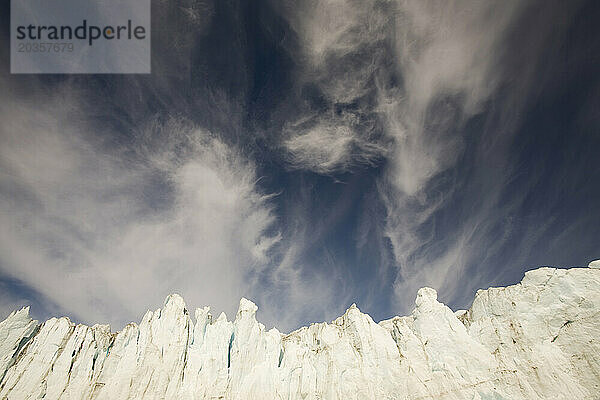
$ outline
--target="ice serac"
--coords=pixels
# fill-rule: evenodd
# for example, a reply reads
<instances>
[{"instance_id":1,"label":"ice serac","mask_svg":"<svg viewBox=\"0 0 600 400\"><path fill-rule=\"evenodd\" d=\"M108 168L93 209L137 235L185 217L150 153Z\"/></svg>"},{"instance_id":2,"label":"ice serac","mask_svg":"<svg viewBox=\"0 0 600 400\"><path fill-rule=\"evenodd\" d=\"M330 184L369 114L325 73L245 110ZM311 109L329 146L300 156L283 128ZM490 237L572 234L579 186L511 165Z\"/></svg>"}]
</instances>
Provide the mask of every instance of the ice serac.
<instances>
[{"instance_id":1,"label":"ice serac","mask_svg":"<svg viewBox=\"0 0 600 400\"><path fill-rule=\"evenodd\" d=\"M120 332L112 333L107 325L76 325L66 318L53 318L41 324L31 319L26 308L13 313L0 324L0 399L303 399L598 399L600 393L600 262L595 261L586 268L559 269L541 268L527 272L521 283L503 288L492 288L478 292L470 309L454 312L438 301L436 291L430 288L419 289L414 310L410 316L397 317L377 323L353 304L342 316L330 323L316 323L285 335L274 329L268 330L256 320L257 306L249 300L242 299L234 321L228 321L224 313L213 319L208 307L196 310L193 322L182 298L177 295L168 296L162 309L147 312L140 324L129 324Z\"/></svg>"}]
</instances>

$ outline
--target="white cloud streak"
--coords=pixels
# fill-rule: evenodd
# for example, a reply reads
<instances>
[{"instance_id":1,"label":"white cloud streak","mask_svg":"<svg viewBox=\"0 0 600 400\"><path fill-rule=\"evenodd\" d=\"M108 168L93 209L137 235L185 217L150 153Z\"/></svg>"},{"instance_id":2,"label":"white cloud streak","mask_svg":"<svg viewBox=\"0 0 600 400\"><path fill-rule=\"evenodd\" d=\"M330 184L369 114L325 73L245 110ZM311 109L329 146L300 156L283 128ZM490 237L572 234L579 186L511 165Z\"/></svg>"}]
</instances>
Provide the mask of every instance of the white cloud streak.
<instances>
[{"instance_id":1,"label":"white cloud streak","mask_svg":"<svg viewBox=\"0 0 600 400\"><path fill-rule=\"evenodd\" d=\"M342 116L329 118L321 116L304 124L300 122L288 126L286 134L289 138L283 142L288 153L288 158L291 166L298 169L308 169L323 174L347 170L357 164L371 164L386 153L385 147L381 144L371 140L369 134L363 135L359 133L362 128L358 122L356 117L345 112Z\"/></svg>"},{"instance_id":2,"label":"white cloud streak","mask_svg":"<svg viewBox=\"0 0 600 400\"><path fill-rule=\"evenodd\" d=\"M209 304L219 310L234 312L240 297L253 295L252 275L260 272L269 261L269 253L280 237L274 229L276 220L268 197L257 188L255 166L237 151L210 134L179 120L164 124L152 123L142 129L135 144L138 151L133 154L122 149L111 149L96 139L85 124L75 123L77 112L71 101L62 96L62 102L51 101L49 108L39 104L33 106L13 100L2 102L0 160L2 167L0 185L3 194L0 198L0 252L2 273L24 283L82 320L93 322L110 321L119 325L136 318L149 306L160 304L164 296L172 292L181 293L191 305ZM164 193L163 205L150 206L144 195L148 190L154 198Z\"/></svg>"},{"instance_id":3,"label":"white cloud streak","mask_svg":"<svg viewBox=\"0 0 600 400\"><path fill-rule=\"evenodd\" d=\"M486 100L498 85L498 75L494 69L497 63L502 36L520 5L516 3L476 2L403 1L398 3L398 13L396 19L396 56L404 84L404 90L381 93L380 106L388 133L394 137L396 145L390 172L392 184L400 191L410 196L415 195L435 175L453 165L461 151L462 143L459 133L451 130L459 123L479 110L481 103ZM435 101L453 99L453 103L436 107Z\"/></svg>"},{"instance_id":4,"label":"white cloud streak","mask_svg":"<svg viewBox=\"0 0 600 400\"><path fill-rule=\"evenodd\" d=\"M293 31L298 35L300 50L293 49L295 58L301 61L295 73L295 79L298 86L313 85L317 87L325 110L319 110L294 116L297 120L289 123L283 133L282 148L289 153L290 167L327 174L350 170L357 165L373 164L385 156L387 143L377 132L371 111L367 105L368 97L373 91L373 84L384 57L383 43L386 39L388 24L384 6L376 7L376 3L350 0L320 1L315 0L296 3L283 11Z\"/></svg>"},{"instance_id":5,"label":"white cloud streak","mask_svg":"<svg viewBox=\"0 0 600 400\"><path fill-rule=\"evenodd\" d=\"M293 210L275 210L271 194L261 191L255 163L235 146L185 120L151 121L140 129L132 145L117 148L101 139L101 129L85 120L76 97L67 90L35 101L20 97L3 98L0 104L0 267L2 275L19 280L63 310L88 323L110 321L119 325L139 317L147 307L158 306L167 294L179 291L191 306L211 305L232 315L241 296L253 297L261 307L262 320L284 329L295 327L299 320L331 319L353 299L344 277L344 267L328 256L312 265L309 257L324 239L335 219L319 222L303 204L313 200L308 193L295 200ZM464 268L475 260L486 261L506 240L493 232L500 222L509 231L511 214L523 203L524 195L505 200L501 195L514 176L508 146L536 66L526 64L496 120L486 124L473 155L475 168L467 183L451 175L466 147L463 127L502 87L506 36L529 2L312 0L277 4L298 39L299 49L293 48L295 91L316 87L316 105L301 104L278 138L289 168L330 175L386 160L377 190L385 212L383 227L374 210L359 227L358 246L364 245L368 234L382 235L390 242L376 240L382 253L390 250L397 268L394 287L398 313L410 311L417 288L427 285L439 288L442 301L454 298L467 286ZM224 95L211 102L210 117L239 129L242 107ZM460 189L466 191L455 229L436 232L436 215ZM171 79L163 73L152 85L168 108L187 101L170 89ZM183 73L173 73L167 56L162 67L176 81L187 74L194 35L188 35L177 60ZM535 51L548 37L549 27L530 39L530 60L538 60ZM17 299L0 296L0 308L11 307ZM374 274L382 282L390 276L380 266ZM287 217L287 227L279 226L277 214ZM136 97L134 107L144 108Z\"/></svg>"},{"instance_id":6,"label":"white cloud streak","mask_svg":"<svg viewBox=\"0 0 600 400\"><path fill-rule=\"evenodd\" d=\"M388 134L392 136L395 144L385 176L380 182L380 190L387 209L386 236L390 239L399 269L395 283L396 301L406 312L414 293L421 286L432 286L441 291L440 296L445 302L464 297L464 291L489 282L490 276L482 277L477 274L465 274L467 266L477 263L484 264L497 253L511 235L511 217L525 201L527 193L515 193L509 198L502 197L518 168L513 162L510 146L520 118L520 111L530 96L532 77L540 58L539 52L552 33L552 13L545 13L526 54L528 63L518 71L511 71L511 82L506 81L511 55L506 45L515 23L530 7L530 2L400 1L396 18L396 54L404 85L401 90L381 90L379 108ZM465 147L465 122L482 110L501 88L511 89L498 106L501 110L490 113L493 117L477 135L480 144L471 150L475 156L470 177L455 177L451 171L463 154ZM449 214L449 200L458 195L457 190L467 191L460 208L454 211L458 225L441 232L436 226L436 213L441 210ZM545 226L529 227L523 237L532 241ZM523 262L527 246L523 244L519 252L511 255L511 262ZM503 236L493 231L500 227L504 230Z\"/></svg>"},{"instance_id":7,"label":"white cloud streak","mask_svg":"<svg viewBox=\"0 0 600 400\"><path fill-rule=\"evenodd\" d=\"M429 188L433 179L454 165L463 152L464 145L462 132L464 121L479 111L481 106L497 88L500 74L497 66L501 52L500 46L511 21L523 5L518 3L494 2L426 1L422 2L400 1L396 18L396 54L399 70L403 77L404 87L399 91L381 91L380 111L389 135L393 136L395 145L385 177L379 184L387 210L386 236L390 239L396 261L400 267L395 284L396 299L400 307L411 304L413 293L424 285L432 286L442 291L442 298L448 299L447 294L455 295L463 278L463 269L469 260L477 226L488 217L487 212L471 217L454 232L443 233L448 237L440 239L435 232L435 213L446 205L456 187L452 184L446 193ZM482 202L494 203L488 192ZM500 181L496 187L503 187Z\"/></svg>"},{"instance_id":8,"label":"white cloud streak","mask_svg":"<svg viewBox=\"0 0 600 400\"><path fill-rule=\"evenodd\" d=\"M452 174L442 177L454 168L466 149L464 124L484 107L507 82L503 81L506 64L506 41L516 22L530 6L529 2L425 1L366 1L340 0L331 2L314 0L299 3L297 7L283 10L299 38L305 62L298 77L317 86L330 106L355 102L363 115L374 111L389 143L374 135L364 134L372 131L374 125L349 127L347 119L340 113L322 116L315 128L303 129L302 121L284 132L284 148L289 152L292 165L322 174L348 170L357 163L368 163L383 157L387 160L385 171L378 183L380 196L386 210L384 234L389 240L398 270L394 285L398 307L407 312L417 288L427 285L440 289L442 299L454 299L465 286L464 268L476 259L484 260L500 245L489 240L493 228L520 205L524 196L515 196L509 204L501 200L502 192L510 181L513 170L507 148L518 119L518 110L524 105L537 58L536 53L550 33L545 28L538 32L529 49L531 64L521 71L521 78L511 83L513 92L503 104L506 108L496 126L487 126L481 134L490 140L476 150L476 168L485 166L487 157L495 162L498 170L495 174L475 173L470 191L481 189L467 214L453 232L436 232L436 213L445 209L459 187L465 187L465 181L451 183ZM375 108L359 101L372 94L373 87L376 95ZM399 77L396 84L389 84L391 76ZM357 137L361 145L350 146Z\"/></svg>"}]
</instances>

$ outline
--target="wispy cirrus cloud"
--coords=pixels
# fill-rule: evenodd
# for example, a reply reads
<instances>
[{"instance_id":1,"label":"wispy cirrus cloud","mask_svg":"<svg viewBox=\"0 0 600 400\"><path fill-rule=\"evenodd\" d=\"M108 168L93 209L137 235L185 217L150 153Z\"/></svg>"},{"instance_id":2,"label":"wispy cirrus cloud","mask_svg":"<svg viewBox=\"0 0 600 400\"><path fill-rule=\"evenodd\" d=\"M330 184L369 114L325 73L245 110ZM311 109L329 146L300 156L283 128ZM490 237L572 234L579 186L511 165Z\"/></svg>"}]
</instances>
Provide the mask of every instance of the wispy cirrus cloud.
<instances>
[{"instance_id":1,"label":"wispy cirrus cloud","mask_svg":"<svg viewBox=\"0 0 600 400\"><path fill-rule=\"evenodd\" d=\"M172 120L165 123L151 122L141 127L132 148L107 148L85 123L75 123L76 107L63 97L63 102L52 102L50 107L3 101L0 160L2 167L0 182L3 194L1 204L2 272L11 278L20 280L82 320L124 323L171 292L180 292L193 305L209 304L232 313L240 296L253 293L248 277L269 263L269 252L280 237L274 227L276 219L267 195L256 186L257 176L252 162L215 136L184 121Z\"/></svg>"},{"instance_id":2,"label":"wispy cirrus cloud","mask_svg":"<svg viewBox=\"0 0 600 400\"><path fill-rule=\"evenodd\" d=\"M302 1L288 7L278 6L280 12L285 16L297 38L297 45L287 49L298 62L293 72L295 85L300 95L295 113L290 115L282 134L281 146L291 167L326 174L348 171L359 165L374 165L385 157L389 143L381 131L373 106L376 90L375 82L378 76L386 73L386 47L390 42L389 32L391 19L385 13L391 9L382 2L337 0L332 2L322 1Z\"/></svg>"},{"instance_id":3,"label":"wispy cirrus cloud","mask_svg":"<svg viewBox=\"0 0 600 400\"><path fill-rule=\"evenodd\" d=\"M554 30L547 29L572 14L577 7L566 10L549 8L533 17L536 5L532 3L398 2L396 55L405 86L397 90L382 91L379 105L385 125L395 144L384 178L380 182L380 190L387 209L386 236L390 239L399 269L395 284L398 304L409 305L414 291L425 285L437 287L445 301L465 300L473 289L489 281L502 250L517 237L522 237L522 247L503 259L508 264L525 263L533 242L550 227L550 220L524 230L521 222L513 221L536 188L532 183L509 193L524 164L517 161L523 148L515 144L524 109L532 99L536 71L552 69L541 64L543 59L552 59L552 55L542 53L554 39L554 46L562 40L564 26ZM514 30L528 20L531 41L525 42L518 39L525 32ZM484 124L467 125L479 114L483 116ZM527 53L527 58L515 62L514 54ZM487 267L473 269L473 265L488 263ZM541 176L531 175L534 180Z\"/></svg>"},{"instance_id":4,"label":"wispy cirrus cloud","mask_svg":"<svg viewBox=\"0 0 600 400\"><path fill-rule=\"evenodd\" d=\"M467 264L475 227L491 216L485 212L456 226L456 232L446 232L442 238L436 224L436 213L447 208L455 190L459 190L462 180L452 182L453 176L445 177L451 181L445 185L439 183L440 175L454 167L466 149L466 133L465 124L494 93L502 79L501 63L502 47L511 23L525 4L445 2L399 2L396 17L396 40L395 53L398 68L403 78L404 87L380 92L379 108L388 134L394 138L394 149L380 188L387 209L386 236L390 239L396 260L400 267L395 286L399 303L407 305L411 294L423 285L430 285L449 293L456 293L464 268ZM480 201L493 203L492 194L488 193ZM498 182L497 188L503 188L502 182Z\"/></svg>"},{"instance_id":5,"label":"wispy cirrus cloud","mask_svg":"<svg viewBox=\"0 0 600 400\"><path fill-rule=\"evenodd\" d=\"M382 159L386 153L386 148L383 143L373 139L373 132L368 132L369 128L361 125L356 116L348 113L344 113L339 116L330 118L322 116L304 121L300 121L288 126L286 132L290 136L283 143L287 153L287 158L291 166L298 169L306 169L320 173L325 174L348 170L357 165L366 165L373 164Z\"/></svg>"},{"instance_id":6,"label":"wispy cirrus cloud","mask_svg":"<svg viewBox=\"0 0 600 400\"><path fill-rule=\"evenodd\" d=\"M538 222L537 229L524 229L521 221L514 220L536 189L533 181L541 179L543 172L532 175L530 185L521 184L518 192L510 192L524 165L519 159L525 150L517 142L524 111L534 101L541 81L555 72L549 63L565 39L566 23L582 5L541 7L536 1L516 3L494 2L390 1L341 1L334 2L307 1L283 10L299 39L299 55L298 79L318 94L320 110L339 110L319 114L317 128L305 129L303 123L289 125L283 144L292 166L323 174L352 170L358 164L372 164L384 168L378 177L379 199L369 201L376 210L380 201L384 207L382 232L390 246L380 245L380 252L391 251L396 268L394 286L397 307L409 312L416 289L426 285L437 287L445 301L465 301L464 293L493 279L499 253L518 236L523 240L521 248L505 260L507 264L525 263L536 241L552 224ZM348 128L348 115L360 116L352 129ZM490 265L473 272L474 264L483 262ZM385 279L389 276L378 270L378 275ZM356 137L360 144L351 146Z\"/></svg>"},{"instance_id":7,"label":"wispy cirrus cloud","mask_svg":"<svg viewBox=\"0 0 600 400\"><path fill-rule=\"evenodd\" d=\"M298 81L316 88L320 107L317 119L310 113L293 124L289 124L283 134L283 146L293 167L324 174L351 170L357 164L385 165L382 175L378 177L379 199L369 201L384 203L385 214L381 219L385 226L369 231L382 233L389 241L389 249L380 244L380 252L391 251L397 267L394 284L398 302L410 308L415 291L423 285L448 286L455 294L462 265L467 265L468 249L475 233L466 226L476 226L489 217L487 207L441 241L434 227L436 213L447 208L462 180L444 186L439 183L440 176L453 168L466 151L465 125L495 93L502 81L503 46L512 24L527 7L526 3L426 2L397 1L393 2L344 0L335 2L307 1L283 10L300 43L297 57L305 62L297 69ZM486 196L485 202L493 203L497 193ZM382 280L389 276L378 272ZM501 182L494 190L504 187Z\"/></svg>"},{"instance_id":8,"label":"wispy cirrus cloud","mask_svg":"<svg viewBox=\"0 0 600 400\"><path fill-rule=\"evenodd\" d=\"M152 13L169 22L153 28L154 59L152 76L58 77L3 77L0 113L0 284L10 288L0 299L1 310L26 300L44 304L40 315L68 314L85 321L122 323L137 319L146 308L158 306L169 292L181 292L191 307L209 305L232 314L241 295L258 301L261 320L287 331L307 322L334 318L353 301L380 318L410 311L417 288L428 285L439 289L441 300L466 306L476 288L500 281L505 284L518 280L523 268L545 262L555 264L589 252L597 225L591 211L595 192L589 182L598 176L589 133L597 127L597 84L591 67L592 29L575 18L584 3L421 1L362 1L354 0L277 2L260 0L255 4L190 0L179 4L158 1ZM580 88L576 74L587 80Z\"/></svg>"}]
</instances>

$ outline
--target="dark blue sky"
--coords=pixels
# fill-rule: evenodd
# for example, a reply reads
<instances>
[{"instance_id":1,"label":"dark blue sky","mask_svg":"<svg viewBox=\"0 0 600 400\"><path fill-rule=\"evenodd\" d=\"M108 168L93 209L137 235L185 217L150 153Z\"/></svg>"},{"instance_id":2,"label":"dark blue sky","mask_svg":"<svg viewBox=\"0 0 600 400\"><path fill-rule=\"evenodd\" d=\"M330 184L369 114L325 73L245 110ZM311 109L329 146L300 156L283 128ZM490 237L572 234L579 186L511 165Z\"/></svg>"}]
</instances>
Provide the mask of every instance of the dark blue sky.
<instances>
[{"instance_id":1,"label":"dark blue sky","mask_svg":"<svg viewBox=\"0 0 600 400\"><path fill-rule=\"evenodd\" d=\"M600 147L600 42L598 1L467 2L295 1L193 1L152 3L152 75L9 75L9 5L3 0L2 63L0 114L0 311L4 315L22 304L30 304L35 317L63 314L87 323L110 322L117 328L159 305L168 293L181 292L191 308L209 305L232 316L242 295L259 304L259 320L287 331L305 323L333 319L354 302L377 320L410 312L418 287L432 286L452 309L469 307L477 288L518 283L526 270L540 266L579 267L600 256L600 165L597 154Z\"/></svg>"}]
</instances>

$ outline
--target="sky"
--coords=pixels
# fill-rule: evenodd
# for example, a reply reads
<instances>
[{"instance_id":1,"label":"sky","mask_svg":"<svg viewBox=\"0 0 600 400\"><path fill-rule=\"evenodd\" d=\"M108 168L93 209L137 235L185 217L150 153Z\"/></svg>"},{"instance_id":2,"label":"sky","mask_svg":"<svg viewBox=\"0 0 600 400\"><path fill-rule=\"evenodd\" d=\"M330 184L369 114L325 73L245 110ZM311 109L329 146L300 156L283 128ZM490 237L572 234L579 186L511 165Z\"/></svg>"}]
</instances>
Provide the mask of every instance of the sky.
<instances>
[{"instance_id":1,"label":"sky","mask_svg":"<svg viewBox=\"0 0 600 400\"><path fill-rule=\"evenodd\" d=\"M581 267L600 256L600 2L577 1L227 0L152 0L152 73L148 75L10 75L8 0L1 3L0 138L0 318L27 304L36 319L65 315L85 324L110 323L115 330L160 306L169 293L181 293L190 309L210 305L214 316L223 311L232 319L242 295L259 305L258 320L286 332L308 323L333 320L353 303L377 320L410 313L419 287L435 287L439 300L456 309L469 308L477 289L518 283L526 271L540 266Z\"/></svg>"}]
</instances>

